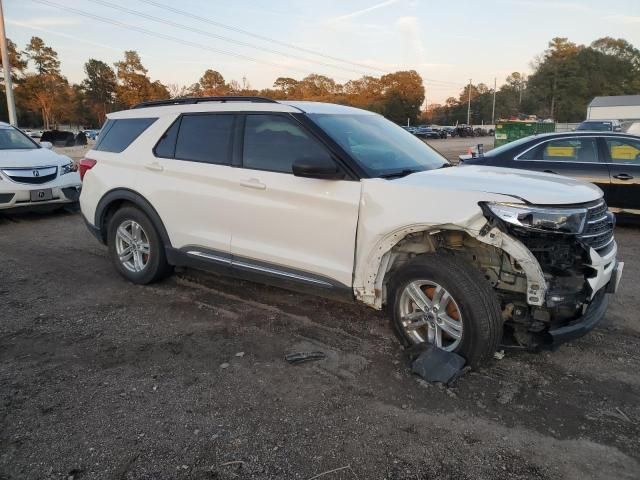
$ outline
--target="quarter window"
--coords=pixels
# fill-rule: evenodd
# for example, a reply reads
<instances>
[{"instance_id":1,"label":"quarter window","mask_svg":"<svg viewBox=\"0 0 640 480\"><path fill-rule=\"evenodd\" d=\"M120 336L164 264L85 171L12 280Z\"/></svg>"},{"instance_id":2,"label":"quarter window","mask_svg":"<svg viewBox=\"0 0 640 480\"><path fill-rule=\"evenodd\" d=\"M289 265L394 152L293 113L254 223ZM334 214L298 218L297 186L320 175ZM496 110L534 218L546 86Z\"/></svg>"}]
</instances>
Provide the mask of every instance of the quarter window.
<instances>
[{"instance_id":1,"label":"quarter window","mask_svg":"<svg viewBox=\"0 0 640 480\"><path fill-rule=\"evenodd\" d=\"M179 117L163 135L157 144L154 150L155 155L162 158L174 158L177 138L181 120Z\"/></svg>"},{"instance_id":2,"label":"quarter window","mask_svg":"<svg viewBox=\"0 0 640 480\"><path fill-rule=\"evenodd\" d=\"M611 162L616 163L631 163L640 164L640 141L623 138L605 138Z\"/></svg>"},{"instance_id":3,"label":"quarter window","mask_svg":"<svg viewBox=\"0 0 640 480\"><path fill-rule=\"evenodd\" d=\"M130 119L119 119L109 120L102 130L97 143L94 147L94 150L116 153L122 152L134 141L153 123L158 119L156 118L132 118Z\"/></svg>"},{"instance_id":4,"label":"quarter window","mask_svg":"<svg viewBox=\"0 0 640 480\"><path fill-rule=\"evenodd\" d=\"M235 116L227 114L190 114L182 117L178 131L174 159L226 165L230 165L233 125Z\"/></svg>"},{"instance_id":5,"label":"quarter window","mask_svg":"<svg viewBox=\"0 0 640 480\"><path fill-rule=\"evenodd\" d=\"M302 128L286 117L278 115L246 115L243 156L243 168L286 173L291 173L293 163L298 159L323 157L332 158L326 149L306 133Z\"/></svg>"},{"instance_id":6,"label":"quarter window","mask_svg":"<svg viewBox=\"0 0 640 480\"><path fill-rule=\"evenodd\" d=\"M544 143L519 156L519 160L538 160L558 162L598 162L596 138L573 138L567 139L552 140Z\"/></svg>"}]
</instances>

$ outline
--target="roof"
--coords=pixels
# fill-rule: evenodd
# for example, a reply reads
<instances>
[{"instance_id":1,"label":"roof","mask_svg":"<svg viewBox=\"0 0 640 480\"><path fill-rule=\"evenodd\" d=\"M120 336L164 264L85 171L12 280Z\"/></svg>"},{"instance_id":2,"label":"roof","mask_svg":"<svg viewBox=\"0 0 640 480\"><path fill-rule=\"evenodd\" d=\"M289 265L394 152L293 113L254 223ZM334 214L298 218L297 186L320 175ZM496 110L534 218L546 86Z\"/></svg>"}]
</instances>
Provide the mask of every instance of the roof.
<instances>
[{"instance_id":1,"label":"roof","mask_svg":"<svg viewBox=\"0 0 640 480\"><path fill-rule=\"evenodd\" d=\"M596 97L590 102L589 107L602 107L625 106L640 106L640 95L622 95L620 96L604 96Z\"/></svg>"},{"instance_id":2,"label":"roof","mask_svg":"<svg viewBox=\"0 0 640 480\"><path fill-rule=\"evenodd\" d=\"M174 103L170 101L154 103L141 104L136 108L111 113L106 116L111 119L153 117L164 115L173 114L203 112L274 112L324 114L376 115L375 113L357 108L336 104L306 101L281 101L257 102L249 98L245 101L238 97L230 97L234 101L225 101L224 97L212 98L195 103L186 98L184 103Z\"/></svg>"},{"instance_id":3,"label":"roof","mask_svg":"<svg viewBox=\"0 0 640 480\"><path fill-rule=\"evenodd\" d=\"M375 113L373 112L357 108L336 104L320 102L304 101L279 101L278 103L294 107L305 113L318 114L348 114L375 115Z\"/></svg>"}]
</instances>

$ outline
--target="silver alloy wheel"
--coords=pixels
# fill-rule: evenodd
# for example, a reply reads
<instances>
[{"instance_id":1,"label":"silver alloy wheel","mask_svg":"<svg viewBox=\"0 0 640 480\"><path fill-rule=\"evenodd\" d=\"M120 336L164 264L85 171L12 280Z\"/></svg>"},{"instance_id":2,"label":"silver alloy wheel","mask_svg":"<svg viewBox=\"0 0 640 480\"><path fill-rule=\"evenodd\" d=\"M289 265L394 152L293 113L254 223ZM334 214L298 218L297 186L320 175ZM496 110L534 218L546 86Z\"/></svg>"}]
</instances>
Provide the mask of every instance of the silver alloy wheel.
<instances>
[{"instance_id":1,"label":"silver alloy wheel","mask_svg":"<svg viewBox=\"0 0 640 480\"><path fill-rule=\"evenodd\" d=\"M140 272L145 269L148 263L150 255L150 245L148 237L146 233L140 224L132 220L124 220L118 227L116 233L116 252L120 261L125 268L130 271L136 273Z\"/></svg>"},{"instance_id":2,"label":"silver alloy wheel","mask_svg":"<svg viewBox=\"0 0 640 480\"><path fill-rule=\"evenodd\" d=\"M437 283L429 280L415 280L404 287L399 302L399 311L401 327L408 338L415 344L425 342L432 343L447 351L454 351L459 345L462 339L463 331L462 315L459 307L449 292L443 287Z\"/></svg>"}]
</instances>

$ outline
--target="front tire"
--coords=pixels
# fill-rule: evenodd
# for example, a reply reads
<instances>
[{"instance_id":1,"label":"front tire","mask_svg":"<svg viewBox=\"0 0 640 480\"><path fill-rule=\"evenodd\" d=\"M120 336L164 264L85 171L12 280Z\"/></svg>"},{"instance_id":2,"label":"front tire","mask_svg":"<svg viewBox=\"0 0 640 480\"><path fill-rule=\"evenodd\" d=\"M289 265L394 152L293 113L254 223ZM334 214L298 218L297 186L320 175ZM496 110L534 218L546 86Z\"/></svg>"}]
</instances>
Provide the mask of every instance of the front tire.
<instances>
[{"instance_id":1,"label":"front tire","mask_svg":"<svg viewBox=\"0 0 640 480\"><path fill-rule=\"evenodd\" d=\"M136 208L127 206L118 210L110 220L108 230L108 242L109 254L117 271L128 280L137 284L148 284L160 280L171 273L171 268L167 261L164 246L156 229L151 221L143 212Z\"/></svg>"},{"instance_id":2,"label":"front tire","mask_svg":"<svg viewBox=\"0 0 640 480\"><path fill-rule=\"evenodd\" d=\"M490 285L478 271L463 261L452 256L440 254L427 254L417 257L394 274L389 285L389 305L394 329L401 342L406 346L429 342L445 350L455 352L466 358L468 364L475 367L490 360L498 347L503 334L503 323L498 299Z\"/></svg>"}]
</instances>

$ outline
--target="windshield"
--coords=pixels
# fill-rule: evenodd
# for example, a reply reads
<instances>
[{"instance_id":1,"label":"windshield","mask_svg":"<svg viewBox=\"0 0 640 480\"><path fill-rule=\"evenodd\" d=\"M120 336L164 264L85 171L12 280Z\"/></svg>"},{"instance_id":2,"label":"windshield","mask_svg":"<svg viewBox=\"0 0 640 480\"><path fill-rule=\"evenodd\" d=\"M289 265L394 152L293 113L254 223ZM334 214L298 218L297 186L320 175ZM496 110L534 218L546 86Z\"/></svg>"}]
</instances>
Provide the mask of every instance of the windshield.
<instances>
[{"instance_id":1,"label":"windshield","mask_svg":"<svg viewBox=\"0 0 640 480\"><path fill-rule=\"evenodd\" d=\"M577 128L578 131L584 130L589 131L612 131L612 126L611 122L582 122Z\"/></svg>"},{"instance_id":2,"label":"windshield","mask_svg":"<svg viewBox=\"0 0 640 480\"><path fill-rule=\"evenodd\" d=\"M20 131L12 127L6 126L8 127L0 127L0 150L25 149L36 149L40 147L28 137Z\"/></svg>"},{"instance_id":3,"label":"windshield","mask_svg":"<svg viewBox=\"0 0 640 480\"><path fill-rule=\"evenodd\" d=\"M449 164L446 159L425 143L390 121L379 115L355 114L308 114L310 118L359 163L362 168L372 177L379 177L409 174L420 171L436 169Z\"/></svg>"},{"instance_id":4,"label":"windshield","mask_svg":"<svg viewBox=\"0 0 640 480\"><path fill-rule=\"evenodd\" d=\"M532 140L536 136L529 136L524 138L513 141L502 145L486 152L485 152L484 156L493 156L501 154L503 152L526 143Z\"/></svg>"}]
</instances>

